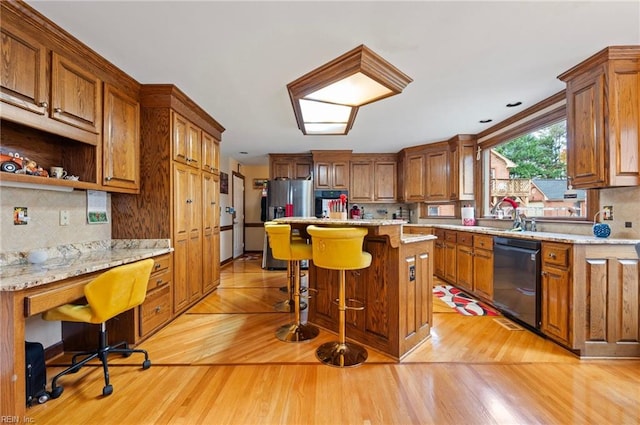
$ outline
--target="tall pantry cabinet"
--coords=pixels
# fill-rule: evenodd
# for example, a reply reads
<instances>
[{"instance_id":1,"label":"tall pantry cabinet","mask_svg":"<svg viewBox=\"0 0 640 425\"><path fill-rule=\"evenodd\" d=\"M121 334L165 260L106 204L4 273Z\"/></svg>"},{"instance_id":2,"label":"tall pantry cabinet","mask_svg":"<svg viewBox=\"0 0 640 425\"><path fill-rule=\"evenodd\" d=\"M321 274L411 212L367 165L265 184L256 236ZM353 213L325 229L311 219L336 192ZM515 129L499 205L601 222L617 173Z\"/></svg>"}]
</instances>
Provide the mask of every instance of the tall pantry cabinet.
<instances>
[{"instance_id":1,"label":"tall pantry cabinet","mask_svg":"<svg viewBox=\"0 0 640 425\"><path fill-rule=\"evenodd\" d=\"M115 194L112 198L112 238L132 238L171 239L174 275L172 289L172 303L174 316L179 314L219 285L219 145L224 128L176 87L172 85L151 84L141 86L141 184L140 195L134 196Z\"/></svg>"}]
</instances>

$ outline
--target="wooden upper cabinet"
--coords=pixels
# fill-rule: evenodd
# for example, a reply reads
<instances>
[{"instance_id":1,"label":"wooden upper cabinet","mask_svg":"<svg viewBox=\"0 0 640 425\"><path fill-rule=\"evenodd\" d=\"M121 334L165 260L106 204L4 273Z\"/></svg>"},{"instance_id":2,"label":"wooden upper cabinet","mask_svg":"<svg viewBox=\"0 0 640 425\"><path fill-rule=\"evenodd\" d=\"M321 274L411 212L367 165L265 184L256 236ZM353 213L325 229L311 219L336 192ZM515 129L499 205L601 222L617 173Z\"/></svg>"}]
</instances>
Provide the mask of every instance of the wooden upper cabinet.
<instances>
[{"instance_id":1,"label":"wooden upper cabinet","mask_svg":"<svg viewBox=\"0 0 640 425\"><path fill-rule=\"evenodd\" d=\"M570 184L575 188L593 188L640 185L640 46L621 46L606 48L558 77L567 83L566 95L567 99L567 167Z\"/></svg>"},{"instance_id":2,"label":"wooden upper cabinet","mask_svg":"<svg viewBox=\"0 0 640 425\"><path fill-rule=\"evenodd\" d=\"M314 189L326 189L349 190L350 178L350 160L352 155L352 151L312 151L314 166Z\"/></svg>"},{"instance_id":3,"label":"wooden upper cabinet","mask_svg":"<svg viewBox=\"0 0 640 425\"><path fill-rule=\"evenodd\" d=\"M305 179L313 175L313 161L310 154L270 154L270 178L273 179L281 178L296 179Z\"/></svg>"},{"instance_id":4,"label":"wooden upper cabinet","mask_svg":"<svg viewBox=\"0 0 640 425\"><path fill-rule=\"evenodd\" d=\"M424 201L426 192L425 187L425 165L426 161L424 152L415 152L411 153L405 152L403 160L404 165L403 182L404 201L407 202Z\"/></svg>"},{"instance_id":5,"label":"wooden upper cabinet","mask_svg":"<svg viewBox=\"0 0 640 425\"><path fill-rule=\"evenodd\" d=\"M100 79L85 68L53 52L52 56L51 101L51 118L96 134L101 132L102 122L102 93L101 89L102 83Z\"/></svg>"},{"instance_id":6,"label":"wooden upper cabinet","mask_svg":"<svg viewBox=\"0 0 640 425\"><path fill-rule=\"evenodd\" d=\"M201 158L201 130L184 117L173 111L173 160L193 167L200 168Z\"/></svg>"},{"instance_id":7,"label":"wooden upper cabinet","mask_svg":"<svg viewBox=\"0 0 640 425\"><path fill-rule=\"evenodd\" d=\"M459 135L449 140L450 154L449 161L450 165L449 172L450 200L474 200L474 196L475 157L476 143L475 136L469 135Z\"/></svg>"},{"instance_id":8,"label":"wooden upper cabinet","mask_svg":"<svg viewBox=\"0 0 640 425\"><path fill-rule=\"evenodd\" d=\"M448 201L450 198L449 192L450 188L449 181L449 149L447 145L436 150L426 152L426 192L425 201Z\"/></svg>"},{"instance_id":9,"label":"wooden upper cabinet","mask_svg":"<svg viewBox=\"0 0 640 425\"><path fill-rule=\"evenodd\" d=\"M397 202L397 156L388 154L354 154L351 159L350 174L349 197L351 202Z\"/></svg>"},{"instance_id":10,"label":"wooden upper cabinet","mask_svg":"<svg viewBox=\"0 0 640 425\"><path fill-rule=\"evenodd\" d=\"M48 109L47 78L47 50L43 44L28 36L18 29L3 21L1 29L2 68L0 72L0 100L27 111L41 115L45 115Z\"/></svg>"},{"instance_id":11,"label":"wooden upper cabinet","mask_svg":"<svg viewBox=\"0 0 640 425\"><path fill-rule=\"evenodd\" d=\"M138 191L140 183L140 141L139 137L140 121L140 105L138 101L110 84L104 84L104 122L103 145L103 184L116 190L120 188Z\"/></svg>"},{"instance_id":12,"label":"wooden upper cabinet","mask_svg":"<svg viewBox=\"0 0 640 425\"><path fill-rule=\"evenodd\" d=\"M214 137L203 131L202 134L202 170L213 173L219 173L219 141L214 138Z\"/></svg>"},{"instance_id":13,"label":"wooden upper cabinet","mask_svg":"<svg viewBox=\"0 0 640 425\"><path fill-rule=\"evenodd\" d=\"M350 177L351 178L350 185L349 200L351 203L358 202L370 202L374 200L374 161L362 159L358 160L353 159L351 162Z\"/></svg>"}]
</instances>

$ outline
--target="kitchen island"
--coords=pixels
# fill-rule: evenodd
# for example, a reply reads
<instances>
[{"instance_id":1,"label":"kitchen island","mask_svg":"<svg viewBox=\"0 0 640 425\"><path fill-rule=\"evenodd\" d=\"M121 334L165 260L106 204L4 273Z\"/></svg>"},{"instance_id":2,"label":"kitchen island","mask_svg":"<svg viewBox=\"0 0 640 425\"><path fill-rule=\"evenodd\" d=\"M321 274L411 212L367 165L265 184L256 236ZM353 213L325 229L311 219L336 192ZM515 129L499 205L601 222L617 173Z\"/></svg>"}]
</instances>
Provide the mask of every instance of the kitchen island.
<instances>
[{"instance_id":1,"label":"kitchen island","mask_svg":"<svg viewBox=\"0 0 640 425\"><path fill-rule=\"evenodd\" d=\"M348 310L346 314L346 332L347 338L368 346L399 360L429 337L432 324L433 241L435 237L431 235L402 235L402 227L406 222L402 220L352 220L291 217L274 220L278 222L290 224L293 229L298 229L303 237L307 237L306 230L307 225L345 227L365 227L369 230L362 249L372 254L372 262L369 268L347 272L346 283L346 298L359 300L364 303L364 311ZM310 261L308 275L310 294L308 316L309 322L334 332L338 331L338 308L334 301L338 296L338 272L317 267Z\"/></svg>"}]
</instances>

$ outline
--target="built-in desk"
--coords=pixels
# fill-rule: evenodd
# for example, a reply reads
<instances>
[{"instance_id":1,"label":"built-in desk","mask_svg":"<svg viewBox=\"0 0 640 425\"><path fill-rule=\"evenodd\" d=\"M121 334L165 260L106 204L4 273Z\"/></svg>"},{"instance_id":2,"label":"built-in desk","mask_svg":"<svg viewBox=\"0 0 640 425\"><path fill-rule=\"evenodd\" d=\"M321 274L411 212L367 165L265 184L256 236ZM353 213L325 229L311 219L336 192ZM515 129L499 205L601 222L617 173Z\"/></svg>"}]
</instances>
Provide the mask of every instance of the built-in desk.
<instances>
[{"instance_id":1,"label":"built-in desk","mask_svg":"<svg viewBox=\"0 0 640 425\"><path fill-rule=\"evenodd\" d=\"M85 284L104 271L113 267L147 258L162 256L172 251L168 240L120 240L99 242L91 249L80 249L74 246L65 250L65 255L54 257L38 266L21 262L5 262L0 267L0 351L0 417L16 417L22 422L26 410L25 387L25 319L54 307L80 299L84 296L83 288Z\"/></svg>"},{"instance_id":2,"label":"built-in desk","mask_svg":"<svg viewBox=\"0 0 640 425\"><path fill-rule=\"evenodd\" d=\"M282 223L286 223L299 230L304 237L307 225L353 227L365 227L369 230L362 249L372 254L372 262L369 268L347 272L346 283L346 299L353 298L364 302L365 308L361 311L349 310L346 314L346 338L369 346L399 360L429 337L432 324L432 279L433 260L432 256L434 235L402 235L403 220L350 220L289 217L275 220ZM315 267L311 260L309 267L308 276L312 296L309 301L308 321L331 331L338 332L338 309L334 301L338 296L338 271Z\"/></svg>"}]
</instances>

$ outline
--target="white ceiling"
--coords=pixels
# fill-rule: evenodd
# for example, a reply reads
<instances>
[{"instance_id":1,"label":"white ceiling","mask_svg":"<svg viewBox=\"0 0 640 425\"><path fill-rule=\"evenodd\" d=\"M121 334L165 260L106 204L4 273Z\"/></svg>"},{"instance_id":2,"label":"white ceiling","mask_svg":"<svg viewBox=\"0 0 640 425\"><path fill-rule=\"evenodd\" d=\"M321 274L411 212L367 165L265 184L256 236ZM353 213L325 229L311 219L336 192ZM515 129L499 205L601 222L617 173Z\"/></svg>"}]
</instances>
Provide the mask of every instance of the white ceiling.
<instances>
[{"instance_id":1,"label":"white ceiling","mask_svg":"<svg viewBox=\"0 0 640 425\"><path fill-rule=\"evenodd\" d=\"M351 149L355 152L397 152L403 147L439 141L463 133L474 134L565 88L556 76L608 45L640 44L640 1L553 2L415 1L330 1L318 2L296 1L194 1L32 1L28 3L141 83L174 83L227 129L223 134L222 153L246 164L267 164L267 153L295 153L318 149ZM286 87L289 82L363 43L414 79L402 94L362 107L348 136L304 136L297 128ZM505 108L507 102L522 101L520 108ZM494 119L490 125L477 122L485 117Z\"/></svg>"}]
</instances>

